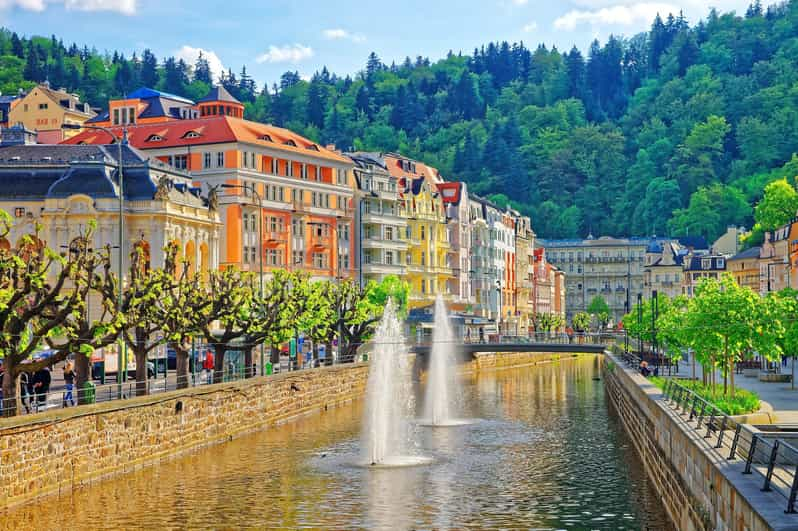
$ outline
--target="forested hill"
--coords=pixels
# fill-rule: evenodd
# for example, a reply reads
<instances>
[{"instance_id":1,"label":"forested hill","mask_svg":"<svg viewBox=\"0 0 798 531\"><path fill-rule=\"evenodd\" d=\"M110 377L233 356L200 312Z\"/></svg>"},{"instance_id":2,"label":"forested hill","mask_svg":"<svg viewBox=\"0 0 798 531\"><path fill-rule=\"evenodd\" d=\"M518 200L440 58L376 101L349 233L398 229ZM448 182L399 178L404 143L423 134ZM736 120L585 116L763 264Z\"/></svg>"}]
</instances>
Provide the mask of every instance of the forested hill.
<instances>
[{"instance_id":1,"label":"forested hill","mask_svg":"<svg viewBox=\"0 0 798 531\"><path fill-rule=\"evenodd\" d=\"M447 179L468 181L470 189L500 202L508 200L533 217L536 232L545 238L596 235L701 234L712 240L730 224L753 225L755 205L767 183L786 176L794 187L798 169L798 63L798 0L764 10L757 2L742 16L712 12L706 20L693 23L673 14L653 21L650 31L627 39L611 37L604 43L594 42L585 55L575 48L566 52L540 45L532 50L523 44L491 43L468 54L452 53L435 63L423 57L388 66L372 53L362 73L344 77L323 70L304 82L296 72L283 74L279 85L258 88L243 68L238 75L228 71L220 81L246 105L246 117L289 127L318 141L349 149L399 151L438 167ZM6 95L43 79L79 92L94 105L104 106L107 100L143 85L199 99L212 81L208 63L202 59L192 66L170 57L160 62L148 49L131 58L63 44L56 37L27 39L6 30L0 37L0 88Z\"/></svg>"}]
</instances>

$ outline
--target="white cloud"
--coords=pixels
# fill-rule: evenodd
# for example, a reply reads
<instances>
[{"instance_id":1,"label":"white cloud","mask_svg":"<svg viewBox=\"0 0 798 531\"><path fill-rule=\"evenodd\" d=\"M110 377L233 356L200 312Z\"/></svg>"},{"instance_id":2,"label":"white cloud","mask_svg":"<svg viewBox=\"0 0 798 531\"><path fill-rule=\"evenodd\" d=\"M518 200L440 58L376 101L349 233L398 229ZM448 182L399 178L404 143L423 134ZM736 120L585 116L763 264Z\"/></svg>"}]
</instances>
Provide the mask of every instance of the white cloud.
<instances>
[{"instance_id":1,"label":"white cloud","mask_svg":"<svg viewBox=\"0 0 798 531\"><path fill-rule=\"evenodd\" d=\"M522 32L529 33L535 31L538 27L537 22L533 21L523 26L522 30L524 31Z\"/></svg>"},{"instance_id":2,"label":"white cloud","mask_svg":"<svg viewBox=\"0 0 798 531\"><path fill-rule=\"evenodd\" d=\"M256 62L261 63L298 63L313 56L314 52L311 47L298 44L280 46L270 45L268 51L256 58Z\"/></svg>"},{"instance_id":3,"label":"white cloud","mask_svg":"<svg viewBox=\"0 0 798 531\"><path fill-rule=\"evenodd\" d=\"M18 7L25 10L41 12L45 9L45 4L44 0L0 0L0 10L6 10L14 7Z\"/></svg>"},{"instance_id":4,"label":"white cloud","mask_svg":"<svg viewBox=\"0 0 798 531\"><path fill-rule=\"evenodd\" d=\"M618 25L629 26L642 24L649 24L657 14L678 13L679 7L671 4L659 3L643 3L629 5L615 5L593 10L573 10L558 18L554 22L554 27L559 30L574 30L581 24L599 25Z\"/></svg>"},{"instance_id":5,"label":"white cloud","mask_svg":"<svg viewBox=\"0 0 798 531\"><path fill-rule=\"evenodd\" d=\"M108 11L115 12L127 15L132 15L136 14L137 6L137 0L0 0L0 11L9 10L15 8L30 11L41 12L45 10L48 4L62 4L66 10L87 11Z\"/></svg>"},{"instance_id":6,"label":"white cloud","mask_svg":"<svg viewBox=\"0 0 798 531\"><path fill-rule=\"evenodd\" d=\"M126 15L132 15L136 14L137 6L137 0L63 0L65 9L83 11L108 11L117 12Z\"/></svg>"},{"instance_id":7,"label":"white cloud","mask_svg":"<svg viewBox=\"0 0 798 531\"><path fill-rule=\"evenodd\" d=\"M174 53L175 57L179 59L183 59L186 63L192 66L194 65L201 51L204 58L208 61L214 81L218 80L223 71L227 70L224 66L221 60L215 52L201 48L196 48L188 45L184 45Z\"/></svg>"},{"instance_id":8,"label":"white cloud","mask_svg":"<svg viewBox=\"0 0 798 531\"><path fill-rule=\"evenodd\" d=\"M366 40L364 35L359 34L355 34L343 29L339 28L332 29L326 29L322 32L325 38L331 40L349 40L353 42L362 42Z\"/></svg>"}]
</instances>

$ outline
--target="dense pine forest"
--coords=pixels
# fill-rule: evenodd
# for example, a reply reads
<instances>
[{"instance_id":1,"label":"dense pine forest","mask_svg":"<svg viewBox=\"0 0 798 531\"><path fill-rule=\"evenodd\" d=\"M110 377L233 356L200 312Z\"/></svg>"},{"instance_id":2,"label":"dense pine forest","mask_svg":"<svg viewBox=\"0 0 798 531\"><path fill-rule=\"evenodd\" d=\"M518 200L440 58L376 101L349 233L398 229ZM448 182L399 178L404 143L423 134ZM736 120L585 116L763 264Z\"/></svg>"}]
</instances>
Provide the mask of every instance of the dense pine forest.
<instances>
[{"instance_id":1,"label":"dense pine forest","mask_svg":"<svg viewBox=\"0 0 798 531\"><path fill-rule=\"evenodd\" d=\"M285 72L278 85L258 87L244 68L213 81L208 62L201 57L193 66L171 57L160 60L148 49L133 57L66 44L56 38L25 37L4 29L0 36L0 90L6 95L45 80L78 93L96 107L143 84L199 100L213 82L220 82L246 105L246 117L291 128L315 140L347 149L398 151L438 167L447 179L467 181L471 190L530 214L539 237L575 237L588 235L702 235L714 239L731 223L768 229L753 211L767 184L785 177L794 188L798 169L798 45L798 0L763 9L757 1L742 15L712 11L705 20L691 22L676 12L655 18L649 31L629 38L611 37L604 43L594 42L585 53L575 48L565 52L542 44L533 49L522 43L494 42L467 53L451 53L435 63L422 56L387 66L372 52L362 72L342 77L323 69L306 82L295 72Z\"/></svg>"}]
</instances>

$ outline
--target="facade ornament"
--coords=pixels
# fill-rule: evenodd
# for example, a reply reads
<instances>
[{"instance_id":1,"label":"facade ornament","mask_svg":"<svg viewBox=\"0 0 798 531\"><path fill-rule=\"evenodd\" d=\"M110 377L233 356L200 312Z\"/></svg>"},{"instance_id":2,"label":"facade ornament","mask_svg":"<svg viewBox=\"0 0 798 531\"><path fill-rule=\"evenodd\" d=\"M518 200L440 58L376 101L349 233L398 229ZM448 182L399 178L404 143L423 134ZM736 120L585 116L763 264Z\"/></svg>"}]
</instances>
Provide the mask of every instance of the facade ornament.
<instances>
[{"instance_id":1,"label":"facade ornament","mask_svg":"<svg viewBox=\"0 0 798 531\"><path fill-rule=\"evenodd\" d=\"M218 186L211 186L209 190L208 197L208 206L210 211L214 212L218 211L219 204L218 191Z\"/></svg>"},{"instance_id":2,"label":"facade ornament","mask_svg":"<svg viewBox=\"0 0 798 531\"><path fill-rule=\"evenodd\" d=\"M154 200L167 200L170 192L172 182L166 175L162 175L158 181L155 194L154 196Z\"/></svg>"}]
</instances>

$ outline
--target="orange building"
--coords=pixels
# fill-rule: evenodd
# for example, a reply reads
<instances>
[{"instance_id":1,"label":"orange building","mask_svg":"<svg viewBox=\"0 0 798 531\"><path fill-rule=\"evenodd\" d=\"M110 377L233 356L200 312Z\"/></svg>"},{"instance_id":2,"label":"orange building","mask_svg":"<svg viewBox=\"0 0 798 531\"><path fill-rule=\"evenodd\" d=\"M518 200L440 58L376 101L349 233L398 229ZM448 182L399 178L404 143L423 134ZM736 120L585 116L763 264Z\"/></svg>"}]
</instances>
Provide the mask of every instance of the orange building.
<instances>
[{"instance_id":1,"label":"orange building","mask_svg":"<svg viewBox=\"0 0 798 531\"><path fill-rule=\"evenodd\" d=\"M126 125L128 142L179 170L186 170L207 193L212 187L226 185L220 198L223 229L220 253L220 265L234 265L244 270L258 272L261 252L265 271L276 269L303 270L320 280L352 276L355 250L353 223L353 164L350 159L288 130L243 119L243 106L222 88L216 88L192 110L198 118L173 118L146 124L138 113L135 124ZM87 130L66 141L73 144L108 144L112 139L103 131ZM258 195L262 199L263 239L258 243ZM111 129L120 136L123 127L111 124ZM121 108L119 102L110 102L110 110Z\"/></svg>"},{"instance_id":2,"label":"orange building","mask_svg":"<svg viewBox=\"0 0 798 531\"><path fill-rule=\"evenodd\" d=\"M142 87L129 94L123 99L110 101L108 111L100 114L85 123L87 124L106 127L110 126L158 123L182 119L193 119L199 117L199 111L193 101L182 97L148 88Z\"/></svg>"}]
</instances>

